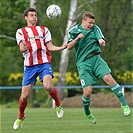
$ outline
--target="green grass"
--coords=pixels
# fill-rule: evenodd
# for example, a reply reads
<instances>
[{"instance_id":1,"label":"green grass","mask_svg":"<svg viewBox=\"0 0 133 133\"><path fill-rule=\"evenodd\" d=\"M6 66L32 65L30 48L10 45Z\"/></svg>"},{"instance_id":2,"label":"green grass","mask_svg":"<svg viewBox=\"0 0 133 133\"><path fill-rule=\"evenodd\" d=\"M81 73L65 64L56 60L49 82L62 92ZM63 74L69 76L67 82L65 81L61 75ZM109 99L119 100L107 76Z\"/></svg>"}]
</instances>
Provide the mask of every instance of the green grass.
<instances>
[{"instance_id":1,"label":"green grass","mask_svg":"<svg viewBox=\"0 0 133 133\"><path fill-rule=\"evenodd\" d=\"M2 108L1 111L1 118L2 126L1 133L133 133L132 130L132 116L126 117L124 117L121 109L119 108L92 108L92 111L95 116L97 120L97 124L93 124L89 123L87 118L84 116L83 109L81 108L65 108L65 114L63 118L59 119L56 117L55 110L50 108L27 108L26 111L26 118L23 122L23 127L16 131L12 129L13 122L14 122L16 118L18 113L18 109L16 108Z\"/></svg>"}]
</instances>

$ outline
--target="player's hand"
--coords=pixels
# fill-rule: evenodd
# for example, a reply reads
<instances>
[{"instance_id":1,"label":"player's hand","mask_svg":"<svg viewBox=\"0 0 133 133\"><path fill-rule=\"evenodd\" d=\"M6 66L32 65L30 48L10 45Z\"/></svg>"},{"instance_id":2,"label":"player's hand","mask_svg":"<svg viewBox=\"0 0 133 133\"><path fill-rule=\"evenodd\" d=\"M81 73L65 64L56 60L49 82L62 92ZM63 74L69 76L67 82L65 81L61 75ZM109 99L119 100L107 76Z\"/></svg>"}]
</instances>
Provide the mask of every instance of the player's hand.
<instances>
[{"instance_id":1,"label":"player's hand","mask_svg":"<svg viewBox=\"0 0 133 133\"><path fill-rule=\"evenodd\" d=\"M28 45L26 43L20 42L19 47L21 52L23 53L27 51L28 49Z\"/></svg>"},{"instance_id":2,"label":"player's hand","mask_svg":"<svg viewBox=\"0 0 133 133\"><path fill-rule=\"evenodd\" d=\"M68 45L69 44L63 44L61 48L61 50L66 49Z\"/></svg>"},{"instance_id":3,"label":"player's hand","mask_svg":"<svg viewBox=\"0 0 133 133\"><path fill-rule=\"evenodd\" d=\"M101 38L100 40L99 38L99 44L102 46L106 46L105 40Z\"/></svg>"},{"instance_id":4,"label":"player's hand","mask_svg":"<svg viewBox=\"0 0 133 133\"><path fill-rule=\"evenodd\" d=\"M81 32L77 37L79 39L84 38L84 36Z\"/></svg>"},{"instance_id":5,"label":"player's hand","mask_svg":"<svg viewBox=\"0 0 133 133\"><path fill-rule=\"evenodd\" d=\"M84 38L84 36L81 32L78 36L79 39Z\"/></svg>"},{"instance_id":6,"label":"player's hand","mask_svg":"<svg viewBox=\"0 0 133 133\"><path fill-rule=\"evenodd\" d=\"M75 41L77 41L82 38L84 38L84 36L81 32L75 39Z\"/></svg>"}]
</instances>

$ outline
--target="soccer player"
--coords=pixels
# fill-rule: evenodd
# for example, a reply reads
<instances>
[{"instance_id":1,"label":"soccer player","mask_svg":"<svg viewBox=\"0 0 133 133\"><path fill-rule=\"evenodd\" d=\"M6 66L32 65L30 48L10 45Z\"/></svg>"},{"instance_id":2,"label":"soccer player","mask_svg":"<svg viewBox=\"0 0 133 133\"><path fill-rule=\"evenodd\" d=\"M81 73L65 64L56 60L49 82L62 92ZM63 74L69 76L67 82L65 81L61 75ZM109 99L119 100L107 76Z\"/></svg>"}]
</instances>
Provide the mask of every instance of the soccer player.
<instances>
[{"instance_id":1,"label":"soccer player","mask_svg":"<svg viewBox=\"0 0 133 133\"><path fill-rule=\"evenodd\" d=\"M13 125L13 129L19 129L21 126L23 119L24 121L25 116L24 112L26 108L29 95L36 81L37 76L41 77L40 78L40 81L43 82L43 87L47 90L49 95L55 100L56 108L56 113L58 118L62 118L64 113L64 111L61 105L57 90L56 89L53 85L52 82L52 78L54 78L54 75L50 64L51 62L51 56L50 52L53 51L59 51L64 49L67 47L67 43L59 47L53 45L52 41L51 34L48 28L43 26L37 26L37 14L35 9L31 8L27 8L24 12L24 18L27 23L27 26L23 28L18 29L16 33L16 38L20 51L23 55L24 59L24 75L22 85L22 91L21 95L19 99L19 113L17 118Z\"/></svg>"},{"instance_id":2,"label":"soccer player","mask_svg":"<svg viewBox=\"0 0 133 133\"><path fill-rule=\"evenodd\" d=\"M107 64L102 58L100 55L101 51L100 46L106 46L105 41L105 39L100 29L96 24L95 26L95 17L93 13L89 12L85 12L82 17L82 23L75 26L71 29L69 30L68 35L68 48L69 50L73 48L75 49L76 60L76 64L78 71L80 80L83 90L82 102L84 107L84 110L85 114L91 123L95 124L96 120L94 116L90 110L90 107L92 88L93 85L98 83L98 78L100 78L104 80L111 88L111 89L121 102L123 111L125 116L131 115L130 114L130 109L125 99L120 86L114 79L111 74L111 71Z\"/></svg>"}]
</instances>

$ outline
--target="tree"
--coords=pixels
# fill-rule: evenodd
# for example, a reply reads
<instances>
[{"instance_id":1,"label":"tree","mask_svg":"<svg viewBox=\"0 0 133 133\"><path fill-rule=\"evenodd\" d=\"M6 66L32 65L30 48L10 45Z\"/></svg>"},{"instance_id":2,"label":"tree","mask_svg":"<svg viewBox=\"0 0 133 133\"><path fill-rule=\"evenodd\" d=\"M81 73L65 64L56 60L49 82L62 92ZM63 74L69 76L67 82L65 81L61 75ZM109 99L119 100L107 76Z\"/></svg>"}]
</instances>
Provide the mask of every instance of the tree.
<instances>
[{"instance_id":1,"label":"tree","mask_svg":"<svg viewBox=\"0 0 133 133\"><path fill-rule=\"evenodd\" d=\"M113 0L111 1L107 1L103 3L102 1L98 1L95 5L93 5L94 10L97 17L96 17L96 23L101 27L106 39L107 46L106 48L102 48L102 54L103 58L107 61L112 70L116 70L116 69L122 72L126 70L130 70L132 69L132 65L128 62L132 62L132 57L131 53L132 49L131 50L132 34L132 28L131 30L132 25L131 14L132 14L131 7L131 0L127 1L117 0ZM104 12L99 12L99 10L101 10ZM108 9L106 8L107 6L108 8ZM97 16L102 16L100 17Z\"/></svg>"},{"instance_id":2,"label":"tree","mask_svg":"<svg viewBox=\"0 0 133 133\"><path fill-rule=\"evenodd\" d=\"M71 52L67 49L66 49L62 51L61 56L59 70L59 78L58 85L60 86L64 85L66 77L65 75L67 70L69 59L69 52ZM69 15L67 23L66 30L64 38L63 44L67 42L67 38L68 38L67 34L69 30L75 23L76 18L76 14L78 2L77 0L71 0L70 9ZM59 95L61 100L62 99L64 98L63 92L64 94L64 90L61 88L62 89L58 89Z\"/></svg>"},{"instance_id":3,"label":"tree","mask_svg":"<svg viewBox=\"0 0 133 133\"><path fill-rule=\"evenodd\" d=\"M64 43L62 44L67 43L68 35L67 37L68 33L68 32L70 29L71 28L77 23L77 20L81 15L85 9L84 6L88 5L88 3L92 3L97 1L98 0L91 1L87 2L89 1L83 1L85 2L81 1L81 2L78 7L78 1L79 0L71 0L70 7L69 15L68 17L66 29L64 38L63 42ZM61 86L65 85L66 76L65 76L68 66L69 59L69 55L70 51L67 49L66 49L62 51L61 54L60 62L59 71L59 78L58 85ZM61 89L58 89L59 95L61 100L62 98L63 100L64 95L64 91L61 87ZM79 7L80 13L78 13L78 9Z\"/></svg>"},{"instance_id":4,"label":"tree","mask_svg":"<svg viewBox=\"0 0 133 133\"><path fill-rule=\"evenodd\" d=\"M36 0L30 0L30 7L34 8L35 10L36 8Z\"/></svg>"},{"instance_id":5,"label":"tree","mask_svg":"<svg viewBox=\"0 0 133 133\"><path fill-rule=\"evenodd\" d=\"M25 22L23 18L23 12L27 7L32 5L36 7L38 15L38 24L43 25L49 28L51 32L52 36L53 43L58 46L67 42L67 32L70 28L73 25L81 22L81 15L85 10L93 12L96 16L96 24L101 28L104 35L106 39L107 44L107 48L102 48L102 57L106 60L113 71L115 70L121 73L124 71L129 70L129 71L133 69L132 60L132 56L133 52L132 48L132 18L131 20L132 12L132 0L101 0L71 0L65 1L65 5L63 0L58 1L52 0L42 0L44 1L38 0L39 1L33 0L31 5L30 0L27 1L23 0L12 0L14 1L8 0L10 1L1 1L0 6L0 54L0 85L8 85L8 78L11 73L23 72L23 59L15 40L15 33L18 28L25 26ZM65 72L68 71L72 72L77 71L75 63L75 59L74 50L68 51L67 49L61 52L55 52L51 53L53 57L51 65L52 65L53 71L60 71L59 81L58 85L65 85ZM56 20L49 20L46 15L46 8L52 4L56 4L60 6L62 10L62 14L60 18ZM74 16L70 19L69 15L72 9L73 13ZM60 95L63 96L63 92L62 91ZM74 5L76 1L77 5ZM72 18L72 22L70 22ZM75 15L74 13L75 9Z\"/></svg>"},{"instance_id":6,"label":"tree","mask_svg":"<svg viewBox=\"0 0 133 133\"><path fill-rule=\"evenodd\" d=\"M117 1L115 0L103 2L102 0L82 1L81 0L79 6L77 4L78 0L71 0L70 10L69 15L68 23L67 24L66 33L64 38L64 42L67 42L66 37L67 39L67 33L70 28L73 24L74 26L75 21L78 21L77 16L80 16L81 14L76 15L77 11L78 13L77 6L79 7L82 8L83 6L85 11L89 6L96 16L96 23L101 27L103 32L107 39L107 44L108 48L102 48L103 53L102 54L103 58L108 62L112 69L118 69L122 71L128 70L132 69L132 64L127 63L132 61L132 51L131 46L132 31L130 27L132 26L132 22L130 18L131 14L131 2L129 1L123 1L119 0ZM66 50L62 51L61 55L59 71L60 73L58 85L62 85L61 86L65 84L65 74L67 70L69 58L69 52L66 48ZM63 96L63 89L59 90L60 97L62 100ZM82 12L82 9L80 9L80 12ZM130 21L125 21L128 19Z\"/></svg>"}]
</instances>

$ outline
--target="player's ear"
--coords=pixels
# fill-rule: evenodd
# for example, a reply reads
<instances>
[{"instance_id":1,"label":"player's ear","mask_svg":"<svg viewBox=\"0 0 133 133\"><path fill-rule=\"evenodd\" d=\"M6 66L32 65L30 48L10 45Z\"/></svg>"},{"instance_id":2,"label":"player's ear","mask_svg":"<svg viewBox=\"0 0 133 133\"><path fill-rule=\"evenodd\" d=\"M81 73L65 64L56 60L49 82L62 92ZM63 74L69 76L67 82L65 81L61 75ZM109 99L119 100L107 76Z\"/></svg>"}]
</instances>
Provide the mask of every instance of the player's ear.
<instances>
[{"instance_id":1,"label":"player's ear","mask_svg":"<svg viewBox=\"0 0 133 133\"><path fill-rule=\"evenodd\" d=\"M27 16L24 16L25 21L27 21Z\"/></svg>"}]
</instances>

